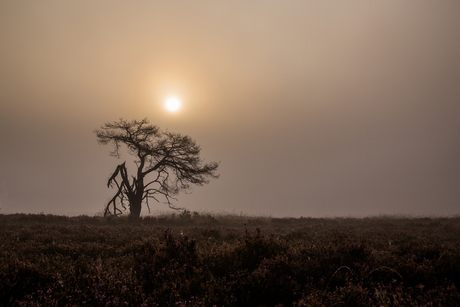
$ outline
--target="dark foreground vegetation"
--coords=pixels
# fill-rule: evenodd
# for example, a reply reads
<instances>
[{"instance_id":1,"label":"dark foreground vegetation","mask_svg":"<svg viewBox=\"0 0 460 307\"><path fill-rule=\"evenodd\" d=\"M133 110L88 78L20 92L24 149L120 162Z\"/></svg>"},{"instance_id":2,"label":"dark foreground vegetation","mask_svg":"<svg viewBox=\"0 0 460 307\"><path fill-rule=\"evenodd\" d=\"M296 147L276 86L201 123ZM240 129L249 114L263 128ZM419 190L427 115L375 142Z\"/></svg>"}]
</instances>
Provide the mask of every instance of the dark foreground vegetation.
<instances>
[{"instance_id":1,"label":"dark foreground vegetation","mask_svg":"<svg viewBox=\"0 0 460 307\"><path fill-rule=\"evenodd\" d=\"M1 306L460 306L460 218L413 218L393 217L316 219L310 218L287 219L234 216L214 216L185 213L186 214L149 217L134 222L124 218L110 219L98 217L68 217L45 215L0 215L0 292Z\"/></svg>"}]
</instances>

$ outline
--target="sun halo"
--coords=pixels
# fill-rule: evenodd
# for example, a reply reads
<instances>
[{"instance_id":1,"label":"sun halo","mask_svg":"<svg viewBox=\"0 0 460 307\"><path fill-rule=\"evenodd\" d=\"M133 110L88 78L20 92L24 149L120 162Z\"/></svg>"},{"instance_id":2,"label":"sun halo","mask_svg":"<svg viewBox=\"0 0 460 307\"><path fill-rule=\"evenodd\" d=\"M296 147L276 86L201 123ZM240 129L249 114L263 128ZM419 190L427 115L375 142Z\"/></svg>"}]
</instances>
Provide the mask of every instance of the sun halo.
<instances>
[{"instance_id":1,"label":"sun halo","mask_svg":"<svg viewBox=\"0 0 460 307\"><path fill-rule=\"evenodd\" d=\"M165 108L170 112L177 112L181 107L181 101L176 97L170 97L166 99L165 104Z\"/></svg>"}]
</instances>

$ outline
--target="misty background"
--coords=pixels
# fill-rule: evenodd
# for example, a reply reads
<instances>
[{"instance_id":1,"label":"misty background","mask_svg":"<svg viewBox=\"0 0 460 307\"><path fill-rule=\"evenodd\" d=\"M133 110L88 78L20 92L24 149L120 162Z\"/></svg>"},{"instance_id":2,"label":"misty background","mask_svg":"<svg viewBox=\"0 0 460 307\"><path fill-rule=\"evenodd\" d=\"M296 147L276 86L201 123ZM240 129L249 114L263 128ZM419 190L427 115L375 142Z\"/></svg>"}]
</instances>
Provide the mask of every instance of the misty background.
<instances>
[{"instance_id":1,"label":"misty background","mask_svg":"<svg viewBox=\"0 0 460 307\"><path fill-rule=\"evenodd\" d=\"M460 1L229 1L11 1L0 1L0 213L93 214L99 213L115 191L106 187L107 180L118 164L131 158L125 154L121 161L109 156L110 147L98 145L93 131L106 122L147 118L163 129L189 135L201 146L204 161L220 161L219 178L187 195L181 194L176 205L194 211L242 213L278 216L361 216L381 214L452 215L460 212ZM176 114L165 112L163 102L167 95L178 95L184 107ZM167 210L167 205L151 203L152 212Z\"/></svg>"}]
</instances>

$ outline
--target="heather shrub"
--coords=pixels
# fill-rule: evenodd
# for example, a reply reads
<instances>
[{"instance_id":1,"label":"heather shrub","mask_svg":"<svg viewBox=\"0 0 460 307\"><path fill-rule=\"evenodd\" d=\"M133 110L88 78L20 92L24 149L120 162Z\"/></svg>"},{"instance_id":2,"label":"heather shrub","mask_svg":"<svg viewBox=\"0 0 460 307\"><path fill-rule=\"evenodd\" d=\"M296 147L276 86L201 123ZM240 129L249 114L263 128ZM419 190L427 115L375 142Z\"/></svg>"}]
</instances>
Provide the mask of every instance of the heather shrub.
<instances>
[{"instance_id":1,"label":"heather shrub","mask_svg":"<svg viewBox=\"0 0 460 307\"><path fill-rule=\"evenodd\" d=\"M197 266L198 262L198 258L195 241L181 234L176 236L172 230L168 229L164 231L164 238L162 242L155 247L147 242L141 249L141 253L135 255L135 260L134 270L139 281L143 286L144 292L149 294L154 300L158 304L162 306L169 306L178 301L186 299L190 300L194 293L198 292L200 284L202 281L202 269Z\"/></svg>"},{"instance_id":2,"label":"heather shrub","mask_svg":"<svg viewBox=\"0 0 460 307\"><path fill-rule=\"evenodd\" d=\"M0 306L440 306L457 306L460 299L460 218L420 219L386 217L359 219L291 219L252 218L245 216L232 217L227 215L212 217L193 213L184 215L149 217L134 223L127 219L108 219L88 217L62 218L44 215L0 215Z\"/></svg>"}]
</instances>

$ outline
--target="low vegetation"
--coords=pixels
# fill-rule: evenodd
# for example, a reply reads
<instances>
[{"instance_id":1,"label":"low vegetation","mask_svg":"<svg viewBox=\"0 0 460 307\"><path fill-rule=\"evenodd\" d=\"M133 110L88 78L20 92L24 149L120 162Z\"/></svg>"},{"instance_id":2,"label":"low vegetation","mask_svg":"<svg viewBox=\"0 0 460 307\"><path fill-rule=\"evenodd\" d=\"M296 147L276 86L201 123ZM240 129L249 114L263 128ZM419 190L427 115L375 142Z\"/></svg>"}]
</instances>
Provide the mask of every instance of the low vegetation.
<instances>
[{"instance_id":1,"label":"low vegetation","mask_svg":"<svg viewBox=\"0 0 460 307\"><path fill-rule=\"evenodd\" d=\"M186 212L182 214L145 217L135 222L127 218L69 217L46 215L0 215L0 306L460 306L460 218L407 218L403 217L339 218L322 219L253 217L233 215L213 215Z\"/></svg>"}]
</instances>

